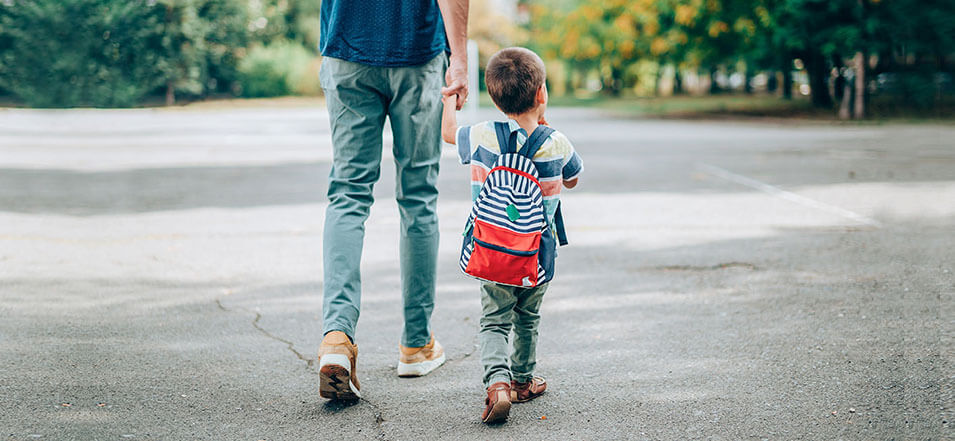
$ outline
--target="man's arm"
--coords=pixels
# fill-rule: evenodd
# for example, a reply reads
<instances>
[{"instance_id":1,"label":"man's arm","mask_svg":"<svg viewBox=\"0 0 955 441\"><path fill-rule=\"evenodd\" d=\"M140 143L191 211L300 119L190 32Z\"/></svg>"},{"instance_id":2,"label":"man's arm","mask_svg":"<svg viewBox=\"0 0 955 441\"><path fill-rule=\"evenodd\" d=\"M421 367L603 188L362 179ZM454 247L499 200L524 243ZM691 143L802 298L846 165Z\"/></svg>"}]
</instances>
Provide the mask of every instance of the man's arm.
<instances>
[{"instance_id":1,"label":"man's arm","mask_svg":"<svg viewBox=\"0 0 955 441\"><path fill-rule=\"evenodd\" d=\"M445 26L446 33L451 50L449 66L446 75L447 87L442 88L442 95L447 96L457 95L456 109L460 110L466 101L468 93L467 27L469 7L469 0L437 0Z\"/></svg>"},{"instance_id":2,"label":"man's arm","mask_svg":"<svg viewBox=\"0 0 955 441\"><path fill-rule=\"evenodd\" d=\"M456 134L458 128L456 120L456 109L455 104L458 98L454 95L442 97L443 108L441 128L442 138L447 144L456 144Z\"/></svg>"}]
</instances>

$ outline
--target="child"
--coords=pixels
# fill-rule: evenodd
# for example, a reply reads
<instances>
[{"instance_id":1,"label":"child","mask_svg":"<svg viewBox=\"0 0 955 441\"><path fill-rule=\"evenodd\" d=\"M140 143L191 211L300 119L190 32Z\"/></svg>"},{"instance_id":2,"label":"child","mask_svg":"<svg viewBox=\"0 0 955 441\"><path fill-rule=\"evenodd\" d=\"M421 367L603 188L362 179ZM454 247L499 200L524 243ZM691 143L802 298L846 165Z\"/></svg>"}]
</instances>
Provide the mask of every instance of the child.
<instances>
[{"instance_id":1,"label":"child","mask_svg":"<svg viewBox=\"0 0 955 441\"><path fill-rule=\"evenodd\" d=\"M480 338L481 358L484 369L484 381L487 392L482 420L486 423L506 421L512 402L525 402L540 396L546 389L545 379L533 375L536 359L536 344L540 317L539 310L548 282L526 288L484 281L481 288L483 314L481 320ZM506 125L499 125L502 132L510 131L509 138L516 135L516 145L519 149L540 125L547 125L544 115L548 99L543 61L533 52L524 48L506 48L494 54L488 62L485 78L489 94L496 105L507 117ZM488 175L502 151L495 122L489 121L458 129L455 118L455 96L443 97L442 137L447 143L456 144L463 164L471 164L472 195L476 200ZM560 224L558 212L561 183L567 188L575 187L583 167L582 161L567 138L555 130L543 142L532 158L537 170L548 227ZM508 340L512 327L514 331L513 351L508 355ZM525 281L524 286L534 285Z\"/></svg>"}]
</instances>

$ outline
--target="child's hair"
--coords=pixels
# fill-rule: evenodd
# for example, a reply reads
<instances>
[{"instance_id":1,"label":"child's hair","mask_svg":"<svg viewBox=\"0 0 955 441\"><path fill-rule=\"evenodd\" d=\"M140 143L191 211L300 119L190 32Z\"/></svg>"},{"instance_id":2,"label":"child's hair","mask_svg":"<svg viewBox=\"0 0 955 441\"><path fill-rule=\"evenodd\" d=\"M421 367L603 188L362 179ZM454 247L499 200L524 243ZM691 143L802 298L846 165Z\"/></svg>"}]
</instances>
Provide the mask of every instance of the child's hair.
<instances>
[{"instance_id":1,"label":"child's hair","mask_svg":"<svg viewBox=\"0 0 955 441\"><path fill-rule=\"evenodd\" d=\"M535 108L537 91L545 82L545 67L540 57L532 51L521 47L511 47L500 50L490 58L485 73L485 81L489 94L496 105L506 114L520 114Z\"/></svg>"}]
</instances>

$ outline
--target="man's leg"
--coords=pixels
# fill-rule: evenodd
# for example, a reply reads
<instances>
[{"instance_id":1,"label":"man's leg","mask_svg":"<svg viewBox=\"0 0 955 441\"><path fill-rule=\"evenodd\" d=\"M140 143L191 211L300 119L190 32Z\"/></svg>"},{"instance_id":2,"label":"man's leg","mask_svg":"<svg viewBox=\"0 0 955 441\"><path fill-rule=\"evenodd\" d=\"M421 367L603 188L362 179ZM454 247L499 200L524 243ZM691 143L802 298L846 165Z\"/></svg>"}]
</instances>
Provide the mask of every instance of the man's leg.
<instances>
[{"instance_id":1,"label":"man's leg","mask_svg":"<svg viewBox=\"0 0 955 441\"><path fill-rule=\"evenodd\" d=\"M441 152L440 123L442 108L440 90L443 84L446 61L443 54L422 66L389 69L389 81L393 98L389 112L389 116L394 137L394 154L397 172L396 195L401 217L400 258L402 288L405 321L401 344L409 348L425 347L431 342L430 319L434 304L438 241L439 235L436 205L438 194L436 186Z\"/></svg>"},{"instance_id":2,"label":"man's leg","mask_svg":"<svg viewBox=\"0 0 955 441\"><path fill-rule=\"evenodd\" d=\"M323 238L324 276L323 328L325 334L340 330L353 340L359 315L361 288L360 267L365 223L373 201L373 187L379 177L382 146L382 131L388 101L376 86L385 78L381 69L327 57L323 61L321 77L331 124L333 148L333 165L329 176L328 197Z\"/></svg>"}]
</instances>

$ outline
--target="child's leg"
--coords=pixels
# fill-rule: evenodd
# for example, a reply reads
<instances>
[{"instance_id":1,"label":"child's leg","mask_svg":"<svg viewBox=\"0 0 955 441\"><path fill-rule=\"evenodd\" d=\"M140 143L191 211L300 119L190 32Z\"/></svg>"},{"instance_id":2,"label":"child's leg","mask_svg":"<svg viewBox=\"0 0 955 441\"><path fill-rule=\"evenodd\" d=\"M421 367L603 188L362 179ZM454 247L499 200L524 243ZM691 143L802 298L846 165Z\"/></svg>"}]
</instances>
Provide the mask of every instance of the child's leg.
<instances>
[{"instance_id":1,"label":"child's leg","mask_svg":"<svg viewBox=\"0 0 955 441\"><path fill-rule=\"evenodd\" d=\"M531 380L536 363L536 347L540 317L539 311L543 296L546 291L548 283L534 288L524 289L518 289L517 302L515 308L513 353L511 359L511 371L514 381L521 383L527 382Z\"/></svg>"},{"instance_id":2,"label":"child's leg","mask_svg":"<svg viewBox=\"0 0 955 441\"><path fill-rule=\"evenodd\" d=\"M511 376L508 364L508 339L513 323L513 309L517 299L514 293L515 288L489 283L484 283L481 288L483 313L480 323L481 327L480 332L481 361L484 368L484 379L485 387L498 382L510 382Z\"/></svg>"}]
</instances>

